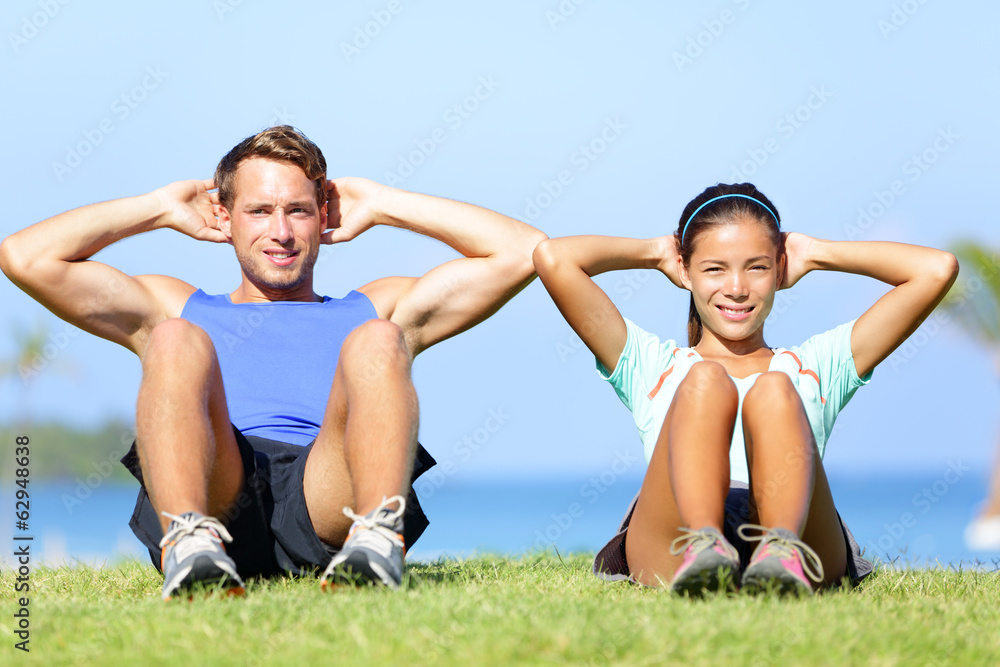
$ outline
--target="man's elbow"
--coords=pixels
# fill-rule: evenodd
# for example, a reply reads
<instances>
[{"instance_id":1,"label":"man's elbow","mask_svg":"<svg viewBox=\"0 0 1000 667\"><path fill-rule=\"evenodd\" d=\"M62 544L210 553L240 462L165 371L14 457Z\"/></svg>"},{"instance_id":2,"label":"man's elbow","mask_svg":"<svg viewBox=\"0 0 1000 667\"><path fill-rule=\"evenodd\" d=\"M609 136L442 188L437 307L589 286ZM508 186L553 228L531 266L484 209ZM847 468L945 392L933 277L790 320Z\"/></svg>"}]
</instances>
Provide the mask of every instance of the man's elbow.
<instances>
[{"instance_id":1,"label":"man's elbow","mask_svg":"<svg viewBox=\"0 0 1000 667\"><path fill-rule=\"evenodd\" d=\"M548 238L544 233L536 229L532 229L520 240L517 251L508 255L509 261L507 269L522 280L535 277L535 266L533 262L534 253L540 244L547 242Z\"/></svg>"},{"instance_id":2,"label":"man's elbow","mask_svg":"<svg viewBox=\"0 0 1000 667\"><path fill-rule=\"evenodd\" d=\"M0 270L12 281L17 282L17 276L27 273L25 253L18 248L18 240L13 234L0 241Z\"/></svg>"},{"instance_id":3,"label":"man's elbow","mask_svg":"<svg viewBox=\"0 0 1000 667\"><path fill-rule=\"evenodd\" d=\"M529 245L533 251L538 245L543 242L549 240L549 237L543 232L535 228L532 228L531 233L531 239Z\"/></svg>"}]
</instances>

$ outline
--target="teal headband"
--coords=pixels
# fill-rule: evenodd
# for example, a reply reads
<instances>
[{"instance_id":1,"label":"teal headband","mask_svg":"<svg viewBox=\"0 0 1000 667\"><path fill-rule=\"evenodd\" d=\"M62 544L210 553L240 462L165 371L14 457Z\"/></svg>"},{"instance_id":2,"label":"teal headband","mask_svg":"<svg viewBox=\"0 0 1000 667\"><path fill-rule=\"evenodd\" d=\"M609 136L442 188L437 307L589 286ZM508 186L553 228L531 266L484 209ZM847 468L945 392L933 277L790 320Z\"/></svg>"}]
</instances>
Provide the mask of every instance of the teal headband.
<instances>
[{"instance_id":1,"label":"teal headband","mask_svg":"<svg viewBox=\"0 0 1000 667\"><path fill-rule=\"evenodd\" d=\"M719 200L727 198L743 198L754 202L761 206L771 214L780 230L780 223L775 213L767 206L754 197L742 194L733 193L731 194L724 194L708 200L698 207L691 215L686 222L682 231L681 243L683 243L687 228L695 216L704 208L708 205Z\"/></svg>"}]
</instances>

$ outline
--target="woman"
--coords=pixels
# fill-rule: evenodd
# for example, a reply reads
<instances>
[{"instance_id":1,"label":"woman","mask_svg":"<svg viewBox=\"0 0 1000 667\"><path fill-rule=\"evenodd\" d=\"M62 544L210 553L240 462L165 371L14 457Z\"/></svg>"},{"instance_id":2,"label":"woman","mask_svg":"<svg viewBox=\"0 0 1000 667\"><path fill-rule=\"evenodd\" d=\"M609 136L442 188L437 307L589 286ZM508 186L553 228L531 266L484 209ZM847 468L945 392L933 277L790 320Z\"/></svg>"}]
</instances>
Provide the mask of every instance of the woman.
<instances>
[{"instance_id":1,"label":"woman","mask_svg":"<svg viewBox=\"0 0 1000 667\"><path fill-rule=\"evenodd\" d=\"M781 231L777 208L751 184L719 185L708 188L685 207L674 235L647 240L590 236L558 238L542 242L534 252L535 269L561 312L596 357L599 371L632 411L645 446L648 469L639 494L615 539L599 553L594 572L609 579L622 577L688 594L740 586L753 591L769 588L806 593L849 577L856 580L871 571L836 511L821 459L837 413L871 376L872 370L913 332L941 300L957 275L958 265L951 253L891 242L830 242ZM771 348L764 340L763 327L778 289L788 289L813 269L864 274L894 287L858 318L793 348ZM691 292L687 347L655 337L624 318L592 277L611 270L658 269L674 284ZM751 555L748 542L759 542Z\"/></svg>"}]
</instances>

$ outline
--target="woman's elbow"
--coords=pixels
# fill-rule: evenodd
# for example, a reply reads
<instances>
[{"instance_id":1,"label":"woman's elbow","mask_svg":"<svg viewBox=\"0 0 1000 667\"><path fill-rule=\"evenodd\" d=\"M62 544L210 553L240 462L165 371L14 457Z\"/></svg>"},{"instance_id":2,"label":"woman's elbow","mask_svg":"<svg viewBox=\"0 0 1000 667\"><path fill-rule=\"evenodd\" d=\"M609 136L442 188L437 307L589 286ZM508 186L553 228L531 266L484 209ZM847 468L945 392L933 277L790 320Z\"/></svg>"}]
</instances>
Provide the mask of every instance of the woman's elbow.
<instances>
[{"instance_id":1,"label":"woman's elbow","mask_svg":"<svg viewBox=\"0 0 1000 667\"><path fill-rule=\"evenodd\" d=\"M940 255L938 260L935 265L935 276L942 285L944 291L947 291L955 281L959 273L959 263L955 255L950 252L944 251L940 251Z\"/></svg>"},{"instance_id":2,"label":"woman's elbow","mask_svg":"<svg viewBox=\"0 0 1000 667\"><path fill-rule=\"evenodd\" d=\"M557 264L557 257L555 251L555 242L547 237L536 245L532 254L532 260L534 268L537 273L541 273L551 269Z\"/></svg>"}]
</instances>

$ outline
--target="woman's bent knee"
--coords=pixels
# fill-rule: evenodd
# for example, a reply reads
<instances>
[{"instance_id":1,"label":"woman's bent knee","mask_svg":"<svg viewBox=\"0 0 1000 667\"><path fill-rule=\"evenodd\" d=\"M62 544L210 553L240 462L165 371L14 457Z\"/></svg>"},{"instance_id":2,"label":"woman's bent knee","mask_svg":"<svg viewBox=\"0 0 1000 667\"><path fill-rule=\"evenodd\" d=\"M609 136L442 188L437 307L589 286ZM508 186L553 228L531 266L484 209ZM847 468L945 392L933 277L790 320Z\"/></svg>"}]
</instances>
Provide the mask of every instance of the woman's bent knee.
<instances>
[{"instance_id":1,"label":"woman's bent knee","mask_svg":"<svg viewBox=\"0 0 1000 667\"><path fill-rule=\"evenodd\" d=\"M711 396L713 400L725 400L738 401L738 393L735 384L724 367L716 362L702 361L694 363L677 389L688 394L697 394L707 396Z\"/></svg>"},{"instance_id":2,"label":"woman's bent knee","mask_svg":"<svg viewBox=\"0 0 1000 667\"><path fill-rule=\"evenodd\" d=\"M771 410L784 404L801 405L801 401L794 384L788 375L779 371L772 371L761 374L748 391L744 399L743 409L745 414L758 408Z\"/></svg>"}]
</instances>

